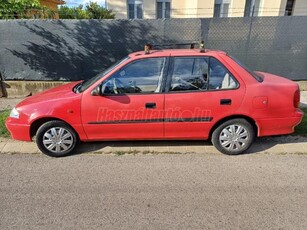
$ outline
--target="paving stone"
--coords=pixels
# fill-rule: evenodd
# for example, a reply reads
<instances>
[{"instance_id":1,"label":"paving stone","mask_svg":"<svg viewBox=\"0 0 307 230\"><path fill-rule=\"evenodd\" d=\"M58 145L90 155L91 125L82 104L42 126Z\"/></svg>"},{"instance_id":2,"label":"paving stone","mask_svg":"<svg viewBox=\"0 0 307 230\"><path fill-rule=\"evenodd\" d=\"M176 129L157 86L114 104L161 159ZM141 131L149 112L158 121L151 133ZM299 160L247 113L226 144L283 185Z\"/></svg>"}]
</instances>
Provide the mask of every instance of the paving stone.
<instances>
[{"instance_id":1,"label":"paving stone","mask_svg":"<svg viewBox=\"0 0 307 230\"><path fill-rule=\"evenodd\" d=\"M26 153L33 154L37 154L42 152L38 149L38 148L34 142L23 142L22 147L21 147L23 152Z\"/></svg>"},{"instance_id":2,"label":"paving stone","mask_svg":"<svg viewBox=\"0 0 307 230\"><path fill-rule=\"evenodd\" d=\"M223 154L217 150L213 145L205 145L204 148L205 152L204 150L204 153L209 154Z\"/></svg>"},{"instance_id":3,"label":"paving stone","mask_svg":"<svg viewBox=\"0 0 307 230\"><path fill-rule=\"evenodd\" d=\"M160 153L171 152L170 147L168 146L149 146L149 151L151 152Z\"/></svg>"},{"instance_id":4,"label":"paving stone","mask_svg":"<svg viewBox=\"0 0 307 230\"><path fill-rule=\"evenodd\" d=\"M27 152L23 151L23 148L22 148L24 144L22 143L24 142L7 142L3 149L2 150L3 153L25 153Z\"/></svg>"},{"instance_id":5,"label":"paving stone","mask_svg":"<svg viewBox=\"0 0 307 230\"><path fill-rule=\"evenodd\" d=\"M188 152L187 148L188 147L184 145L182 146L169 146L169 152L176 153L186 153Z\"/></svg>"},{"instance_id":6,"label":"paving stone","mask_svg":"<svg viewBox=\"0 0 307 230\"><path fill-rule=\"evenodd\" d=\"M306 151L305 146L305 145L301 143L297 143L293 144L292 143L290 144L283 144L282 146L286 154L287 153L292 153L292 154L305 152Z\"/></svg>"},{"instance_id":7,"label":"paving stone","mask_svg":"<svg viewBox=\"0 0 307 230\"><path fill-rule=\"evenodd\" d=\"M6 144L5 142L0 142L0 152L1 154L3 149Z\"/></svg>"},{"instance_id":8,"label":"paving stone","mask_svg":"<svg viewBox=\"0 0 307 230\"><path fill-rule=\"evenodd\" d=\"M140 153L145 153L150 151L150 150L149 146L144 145L146 146L133 146L132 144L131 148L131 152Z\"/></svg>"},{"instance_id":9,"label":"paving stone","mask_svg":"<svg viewBox=\"0 0 307 230\"><path fill-rule=\"evenodd\" d=\"M275 154L285 154L286 152L285 148L283 148L282 144L277 144L273 145L269 147L269 145L264 145L268 147L266 149L265 147L264 153Z\"/></svg>"}]
</instances>

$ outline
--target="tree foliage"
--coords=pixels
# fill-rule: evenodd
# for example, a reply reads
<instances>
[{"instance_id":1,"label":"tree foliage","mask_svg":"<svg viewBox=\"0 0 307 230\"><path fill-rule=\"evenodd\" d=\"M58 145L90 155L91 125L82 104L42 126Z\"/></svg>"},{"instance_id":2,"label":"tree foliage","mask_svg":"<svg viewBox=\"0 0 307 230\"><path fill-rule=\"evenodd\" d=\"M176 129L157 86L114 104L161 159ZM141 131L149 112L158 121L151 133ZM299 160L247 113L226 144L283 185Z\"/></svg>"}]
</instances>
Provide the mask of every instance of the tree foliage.
<instances>
[{"instance_id":1,"label":"tree foliage","mask_svg":"<svg viewBox=\"0 0 307 230\"><path fill-rule=\"evenodd\" d=\"M85 11L88 13L89 17L89 18L94 19L114 19L115 17L115 15L112 11L105 8L101 6L100 6L95 2L90 2L86 7Z\"/></svg>"},{"instance_id":2,"label":"tree foliage","mask_svg":"<svg viewBox=\"0 0 307 230\"><path fill-rule=\"evenodd\" d=\"M58 12L60 19L87 19L88 17L88 16L87 12L83 9L83 5L79 5L78 7L74 7L62 6L59 8Z\"/></svg>"},{"instance_id":3,"label":"tree foliage","mask_svg":"<svg viewBox=\"0 0 307 230\"><path fill-rule=\"evenodd\" d=\"M60 19L114 19L115 15L112 11L105 8L99 5L95 2L90 2L84 9L83 5L79 5L78 7L73 7L61 6L59 9L59 15Z\"/></svg>"},{"instance_id":4,"label":"tree foliage","mask_svg":"<svg viewBox=\"0 0 307 230\"><path fill-rule=\"evenodd\" d=\"M22 18L28 18L29 12L29 10L35 9L36 10L41 8L39 0L0 0L0 19Z\"/></svg>"}]
</instances>

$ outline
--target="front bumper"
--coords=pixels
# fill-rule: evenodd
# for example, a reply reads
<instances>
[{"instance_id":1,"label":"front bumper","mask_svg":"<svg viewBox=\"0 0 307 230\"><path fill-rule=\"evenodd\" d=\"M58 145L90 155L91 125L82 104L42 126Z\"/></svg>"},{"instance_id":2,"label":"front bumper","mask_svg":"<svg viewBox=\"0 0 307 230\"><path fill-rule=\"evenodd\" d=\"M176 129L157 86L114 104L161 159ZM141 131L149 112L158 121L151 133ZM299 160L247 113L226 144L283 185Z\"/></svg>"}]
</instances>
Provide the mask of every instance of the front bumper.
<instances>
[{"instance_id":1,"label":"front bumper","mask_svg":"<svg viewBox=\"0 0 307 230\"><path fill-rule=\"evenodd\" d=\"M12 138L16 140L27 141L31 141L30 132L30 125L18 123L18 120L13 118L8 117L6 121L6 126L10 133Z\"/></svg>"}]
</instances>

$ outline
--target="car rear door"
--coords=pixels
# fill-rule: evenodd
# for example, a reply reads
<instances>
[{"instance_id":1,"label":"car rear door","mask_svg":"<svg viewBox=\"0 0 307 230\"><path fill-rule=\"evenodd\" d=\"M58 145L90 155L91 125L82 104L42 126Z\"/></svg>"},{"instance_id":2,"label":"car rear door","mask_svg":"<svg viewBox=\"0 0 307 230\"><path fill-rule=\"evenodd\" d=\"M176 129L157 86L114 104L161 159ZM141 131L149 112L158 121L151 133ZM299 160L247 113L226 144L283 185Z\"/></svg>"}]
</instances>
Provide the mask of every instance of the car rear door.
<instances>
[{"instance_id":1,"label":"car rear door","mask_svg":"<svg viewBox=\"0 0 307 230\"><path fill-rule=\"evenodd\" d=\"M208 138L212 126L219 120L234 113L241 104L245 92L244 87L239 85L239 83L225 66L218 60L212 57L200 56L195 57L173 57L171 63L171 69L166 87L165 104L165 137L172 139L191 139Z\"/></svg>"}]
</instances>

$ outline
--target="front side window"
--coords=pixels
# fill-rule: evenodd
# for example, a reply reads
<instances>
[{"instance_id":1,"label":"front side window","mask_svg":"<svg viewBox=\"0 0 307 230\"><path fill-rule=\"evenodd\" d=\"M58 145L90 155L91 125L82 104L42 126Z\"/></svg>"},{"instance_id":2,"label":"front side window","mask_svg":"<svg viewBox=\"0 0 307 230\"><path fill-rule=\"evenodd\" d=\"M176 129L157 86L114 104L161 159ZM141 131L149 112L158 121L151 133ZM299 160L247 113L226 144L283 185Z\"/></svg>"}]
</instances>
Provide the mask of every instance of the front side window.
<instances>
[{"instance_id":1,"label":"front side window","mask_svg":"<svg viewBox=\"0 0 307 230\"><path fill-rule=\"evenodd\" d=\"M128 0L128 18L131 19L142 19L143 17L143 1L141 0Z\"/></svg>"},{"instance_id":2,"label":"front side window","mask_svg":"<svg viewBox=\"0 0 307 230\"><path fill-rule=\"evenodd\" d=\"M170 18L170 14L171 6L170 0L157 0L157 7L156 5L157 13L157 18L160 19Z\"/></svg>"},{"instance_id":3,"label":"front side window","mask_svg":"<svg viewBox=\"0 0 307 230\"><path fill-rule=\"evenodd\" d=\"M165 65L165 58L148 58L146 59L139 60L129 64L121 69L105 81L102 84L102 93L107 94L117 94L154 93L159 93L161 88L164 67Z\"/></svg>"}]
</instances>

